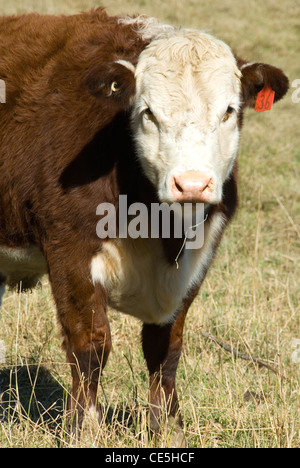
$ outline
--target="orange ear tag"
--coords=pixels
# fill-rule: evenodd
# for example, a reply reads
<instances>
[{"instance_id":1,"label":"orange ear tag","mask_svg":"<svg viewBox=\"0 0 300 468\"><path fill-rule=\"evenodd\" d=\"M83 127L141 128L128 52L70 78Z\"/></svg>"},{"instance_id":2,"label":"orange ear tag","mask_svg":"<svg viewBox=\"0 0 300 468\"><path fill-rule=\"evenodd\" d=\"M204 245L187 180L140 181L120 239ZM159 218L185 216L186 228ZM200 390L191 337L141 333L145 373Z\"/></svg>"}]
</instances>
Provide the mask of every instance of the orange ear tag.
<instances>
[{"instance_id":1,"label":"orange ear tag","mask_svg":"<svg viewBox=\"0 0 300 468\"><path fill-rule=\"evenodd\" d=\"M264 111L271 110L274 101L275 91L273 91L270 87L266 86L257 94L257 98L255 107L255 111Z\"/></svg>"}]
</instances>

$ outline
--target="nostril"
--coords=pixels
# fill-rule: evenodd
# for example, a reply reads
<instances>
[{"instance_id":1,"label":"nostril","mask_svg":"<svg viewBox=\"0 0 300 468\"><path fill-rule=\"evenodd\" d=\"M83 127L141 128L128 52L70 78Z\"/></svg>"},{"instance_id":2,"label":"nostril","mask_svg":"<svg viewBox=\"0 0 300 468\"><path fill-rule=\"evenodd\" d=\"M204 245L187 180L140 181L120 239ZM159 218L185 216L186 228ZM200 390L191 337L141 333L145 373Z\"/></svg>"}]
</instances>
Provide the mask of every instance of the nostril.
<instances>
[{"instance_id":1,"label":"nostril","mask_svg":"<svg viewBox=\"0 0 300 468\"><path fill-rule=\"evenodd\" d=\"M174 177L174 181L176 189L180 192L183 193L183 189L176 180Z\"/></svg>"},{"instance_id":2,"label":"nostril","mask_svg":"<svg viewBox=\"0 0 300 468\"><path fill-rule=\"evenodd\" d=\"M203 193L209 186L211 181L211 178L208 182L204 182L202 187L201 189Z\"/></svg>"}]
</instances>

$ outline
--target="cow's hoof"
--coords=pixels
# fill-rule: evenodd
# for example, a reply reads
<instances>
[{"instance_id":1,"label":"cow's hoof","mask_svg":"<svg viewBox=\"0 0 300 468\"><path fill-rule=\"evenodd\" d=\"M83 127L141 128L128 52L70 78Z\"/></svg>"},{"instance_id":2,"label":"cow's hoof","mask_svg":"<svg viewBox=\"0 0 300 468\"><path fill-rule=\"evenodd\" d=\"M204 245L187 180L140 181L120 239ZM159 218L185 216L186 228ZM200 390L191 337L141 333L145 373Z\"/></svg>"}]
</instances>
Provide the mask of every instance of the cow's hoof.
<instances>
[{"instance_id":1,"label":"cow's hoof","mask_svg":"<svg viewBox=\"0 0 300 468\"><path fill-rule=\"evenodd\" d=\"M185 434L181 425L176 418L170 416L165 424L161 426L160 431L155 433L154 438L154 442L156 447L163 448L188 448L188 443Z\"/></svg>"},{"instance_id":2,"label":"cow's hoof","mask_svg":"<svg viewBox=\"0 0 300 468\"><path fill-rule=\"evenodd\" d=\"M66 436L63 438L67 446L76 447L87 447L85 448L99 447L102 445L101 440L101 424L103 419L101 410L97 410L93 407L85 410L83 417L80 421L76 421L76 417L67 415L67 425Z\"/></svg>"},{"instance_id":3,"label":"cow's hoof","mask_svg":"<svg viewBox=\"0 0 300 468\"><path fill-rule=\"evenodd\" d=\"M187 440L184 432L182 427L174 417L169 417L167 427L168 431L167 438L167 447L172 448L187 448L188 446Z\"/></svg>"},{"instance_id":4,"label":"cow's hoof","mask_svg":"<svg viewBox=\"0 0 300 468\"><path fill-rule=\"evenodd\" d=\"M102 432L101 428L102 418L102 414L101 410L97 410L93 407L90 407L85 413L82 427L80 437L80 445L87 448L98 447L102 447L102 436L101 438Z\"/></svg>"}]
</instances>

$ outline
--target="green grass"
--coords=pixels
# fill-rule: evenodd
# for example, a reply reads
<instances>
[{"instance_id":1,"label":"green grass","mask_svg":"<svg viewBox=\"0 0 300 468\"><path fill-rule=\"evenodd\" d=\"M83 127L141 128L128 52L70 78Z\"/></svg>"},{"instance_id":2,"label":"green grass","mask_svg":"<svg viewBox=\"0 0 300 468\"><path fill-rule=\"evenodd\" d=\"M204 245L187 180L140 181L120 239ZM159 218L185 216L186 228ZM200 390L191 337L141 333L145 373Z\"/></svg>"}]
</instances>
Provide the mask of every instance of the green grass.
<instances>
[{"instance_id":1,"label":"green grass","mask_svg":"<svg viewBox=\"0 0 300 468\"><path fill-rule=\"evenodd\" d=\"M186 323L183 353L178 372L177 384L189 447L300 447L300 363L293 362L293 340L300 339L300 234L300 134L299 130L300 104L293 104L291 98L293 90L271 112L259 113L247 111L240 149L240 205L238 213L223 238L217 258L190 312ZM61 338L48 282L45 277L42 287L30 293L20 295L8 291L3 300L0 336L6 347L6 363L0 365L0 393L2 422L0 426L0 447L44 447L69 446L64 431L63 409L70 386L70 374L61 345ZM207 0L182 2L177 0L159 1L109 0L109 13L124 13L142 12L156 16L168 22L206 29L227 42L242 56L250 60L264 61L281 67L292 81L300 76L300 30L299 25L300 5L291 0L240 1L226 0L213 3ZM88 430L79 446L132 447L152 446L147 437L145 409L147 404L148 378L140 344L140 323L133 318L110 312L113 349L102 379L100 399L107 416L107 422L96 435ZM73 13L102 3L88 0L38 1L0 0L0 14L9 14L29 11ZM235 358L210 340L205 340L201 334L204 329L240 351L257 356L271 363L285 378L250 362ZM162 439L159 445L166 446L168 440Z\"/></svg>"}]
</instances>

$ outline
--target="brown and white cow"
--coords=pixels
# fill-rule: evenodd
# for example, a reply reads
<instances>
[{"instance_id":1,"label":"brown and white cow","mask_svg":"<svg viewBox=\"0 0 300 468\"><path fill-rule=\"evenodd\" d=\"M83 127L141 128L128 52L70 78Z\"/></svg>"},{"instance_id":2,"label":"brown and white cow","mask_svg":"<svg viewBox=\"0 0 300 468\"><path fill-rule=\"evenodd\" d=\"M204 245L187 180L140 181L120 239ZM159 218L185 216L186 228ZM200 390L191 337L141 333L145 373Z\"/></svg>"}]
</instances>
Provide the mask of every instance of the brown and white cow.
<instances>
[{"instance_id":1,"label":"brown and white cow","mask_svg":"<svg viewBox=\"0 0 300 468\"><path fill-rule=\"evenodd\" d=\"M166 404L170 416L180 419L175 383L176 368L180 357L185 316L210 266L224 230L235 211L237 203L237 153L244 106L254 106L258 92L267 86L275 90L275 101L282 99L288 88L288 80L280 69L261 63L249 63L235 57L228 46L216 38L197 30L173 28L146 17L108 17L102 8L72 16L41 16L34 14L0 19L0 79L6 83L6 104L0 104L0 272L10 286L22 282L23 288L31 287L42 274L48 272L62 330L67 359L71 366L73 386L68 408L81 426L85 407L95 407L101 419L97 401L98 382L111 348L111 337L107 314L108 306L139 318L143 322L142 345L150 376L150 420L153 431L159 430L162 407ZM130 203L141 203L150 208L153 203L203 203L205 212L203 246L195 250L184 248L184 237L155 238L109 237L101 240L96 232L98 206L107 202L119 210L119 195L126 195Z\"/></svg>"}]
</instances>

